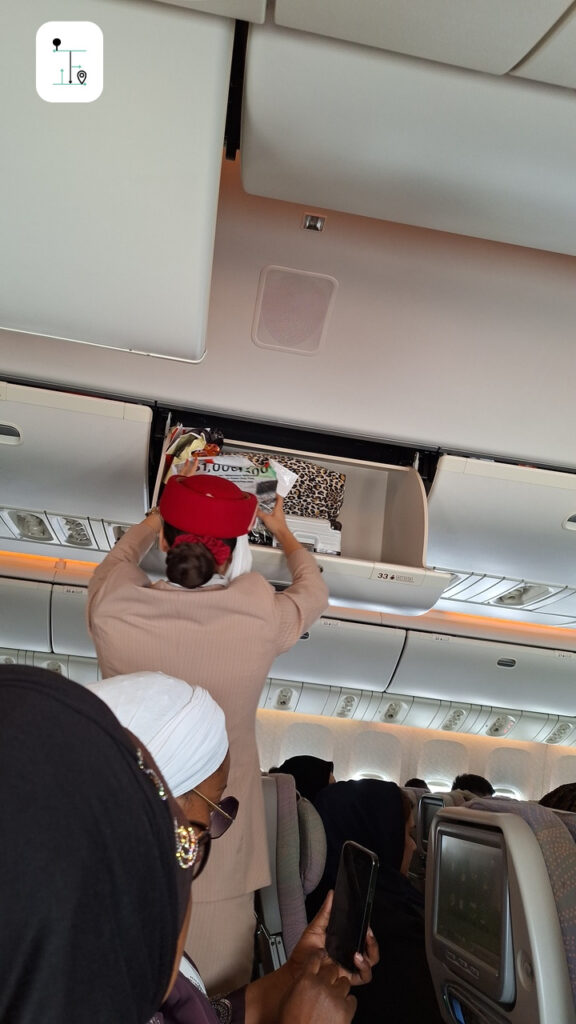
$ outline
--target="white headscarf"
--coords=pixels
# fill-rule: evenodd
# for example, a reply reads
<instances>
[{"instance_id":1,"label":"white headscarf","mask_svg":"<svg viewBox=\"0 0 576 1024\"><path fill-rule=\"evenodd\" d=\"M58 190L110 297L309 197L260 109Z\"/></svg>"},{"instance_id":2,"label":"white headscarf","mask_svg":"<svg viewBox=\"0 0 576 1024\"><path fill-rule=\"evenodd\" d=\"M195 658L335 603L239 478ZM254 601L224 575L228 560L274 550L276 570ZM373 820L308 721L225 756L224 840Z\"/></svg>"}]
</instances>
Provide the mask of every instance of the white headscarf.
<instances>
[{"instance_id":1,"label":"white headscarf","mask_svg":"<svg viewBox=\"0 0 576 1024\"><path fill-rule=\"evenodd\" d=\"M215 772L225 758L228 748L224 712L205 689L191 686L184 681L158 672L143 672L112 677L89 685L90 689L108 705L124 727L130 730L150 751L174 796L180 796L195 787Z\"/></svg>"}]
</instances>

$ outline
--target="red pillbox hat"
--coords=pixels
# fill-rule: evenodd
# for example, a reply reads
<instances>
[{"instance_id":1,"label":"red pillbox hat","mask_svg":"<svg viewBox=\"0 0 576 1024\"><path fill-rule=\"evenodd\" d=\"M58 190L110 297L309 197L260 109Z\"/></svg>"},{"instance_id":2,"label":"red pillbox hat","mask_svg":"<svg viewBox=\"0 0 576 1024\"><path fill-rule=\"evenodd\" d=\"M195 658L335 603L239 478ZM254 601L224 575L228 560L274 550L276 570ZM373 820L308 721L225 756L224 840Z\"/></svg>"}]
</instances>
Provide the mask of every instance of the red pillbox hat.
<instances>
[{"instance_id":1,"label":"red pillbox hat","mask_svg":"<svg viewBox=\"0 0 576 1024\"><path fill-rule=\"evenodd\" d=\"M159 503L160 514L167 523L179 530L219 538L229 538L241 536L248 532L255 516L258 504L256 496L241 490L237 485L228 480L209 474L189 476L171 476L166 485Z\"/></svg>"}]
</instances>

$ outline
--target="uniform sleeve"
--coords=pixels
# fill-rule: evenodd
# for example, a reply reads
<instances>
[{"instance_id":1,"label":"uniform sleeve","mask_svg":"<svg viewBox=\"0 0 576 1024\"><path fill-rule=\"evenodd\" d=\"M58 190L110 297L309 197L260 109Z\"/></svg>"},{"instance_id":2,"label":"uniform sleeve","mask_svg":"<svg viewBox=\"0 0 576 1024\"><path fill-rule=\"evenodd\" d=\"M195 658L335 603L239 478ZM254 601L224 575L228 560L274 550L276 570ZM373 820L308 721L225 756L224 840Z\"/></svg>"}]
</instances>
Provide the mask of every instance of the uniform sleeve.
<instances>
[{"instance_id":1,"label":"uniform sleeve","mask_svg":"<svg viewBox=\"0 0 576 1024\"><path fill-rule=\"evenodd\" d=\"M88 585L87 616L89 629L91 625L92 612L95 604L105 588L110 584L118 584L132 581L140 586L149 579L139 567L139 562L154 544L157 534L145 519L142 522L129 528L103 560L96 568Z\"/></svg>"},{"instance_id":2,"label":"uniform sleeve","mask_svg":"<svg viewBox=\"0 0 576 1024\"><path fill-rule=\"evenodd\" d=\"M292 584L284 591L275 595L276 610L278 617L278 653L282 653L294 645L303 632L318 618L327 607L329 594L328 589L322 578L319 568L312 554L301 547L286 557L292 577Z\"/></svg>"}]
</instances>

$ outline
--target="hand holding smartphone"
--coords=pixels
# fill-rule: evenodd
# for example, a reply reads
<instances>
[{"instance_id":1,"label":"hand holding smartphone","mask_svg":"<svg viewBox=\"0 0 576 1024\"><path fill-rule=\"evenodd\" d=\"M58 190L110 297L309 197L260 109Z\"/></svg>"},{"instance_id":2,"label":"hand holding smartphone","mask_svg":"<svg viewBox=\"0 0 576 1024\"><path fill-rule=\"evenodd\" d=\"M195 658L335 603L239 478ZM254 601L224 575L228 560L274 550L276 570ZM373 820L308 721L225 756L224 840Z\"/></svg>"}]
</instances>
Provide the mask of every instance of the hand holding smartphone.
<instances>
[{"instance_id":1,"label":"hand holding smartphone","mask_svg":"<svg viewBox=\"0 0 576 1024\"><path fill-rule=\"evenodd\" d=\"M346 841L342 847L331 912L326 934L326 949L331 958L347 970L353 972L357 970L354 961L354 954L358 952L363 953L369 924L378 868L378 859L375 853L351 841Z\"/></svg>"}]
</instances>

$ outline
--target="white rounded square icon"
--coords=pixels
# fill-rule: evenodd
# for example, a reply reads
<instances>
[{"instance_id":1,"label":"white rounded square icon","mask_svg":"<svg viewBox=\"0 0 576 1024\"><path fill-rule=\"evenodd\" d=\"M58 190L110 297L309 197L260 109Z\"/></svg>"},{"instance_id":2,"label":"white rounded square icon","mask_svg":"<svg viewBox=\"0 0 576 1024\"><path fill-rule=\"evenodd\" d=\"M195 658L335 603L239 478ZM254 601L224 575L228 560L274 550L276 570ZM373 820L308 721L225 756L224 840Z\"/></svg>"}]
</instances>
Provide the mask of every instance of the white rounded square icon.
<instances>
[{"instance_id":1,"label":"white rounded square icon","mask_svg":"<svg viewBox=\"0 0 576 1024\"><path fill-rule=\"evenodd\" d=\"M103 89L103 34L99 26L92 22L80 21L53 21L44 23L38 30L36 36L36 91L43 101L57 103L88 103L98 99Z\"/></svg>"}]
</instances>

